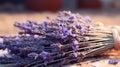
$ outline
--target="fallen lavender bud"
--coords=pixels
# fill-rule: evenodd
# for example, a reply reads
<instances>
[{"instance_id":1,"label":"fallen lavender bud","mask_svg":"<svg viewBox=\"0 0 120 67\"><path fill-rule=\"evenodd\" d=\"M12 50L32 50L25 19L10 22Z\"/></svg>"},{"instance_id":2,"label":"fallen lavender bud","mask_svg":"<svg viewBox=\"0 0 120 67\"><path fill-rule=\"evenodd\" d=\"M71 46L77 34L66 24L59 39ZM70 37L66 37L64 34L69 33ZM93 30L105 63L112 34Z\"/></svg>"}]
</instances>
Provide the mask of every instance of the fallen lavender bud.
<instances>
[{"instance_id":1,"label":"fallen lavender bud","mask_svg":"<svg viewBox=\"0 0 120 67\"><path fill-rule=\"evenodd\" d=\"M114 65L118 63L118 61L110 59L108 62L109 64L113 64Z\"/></svg>"}]
</instances>

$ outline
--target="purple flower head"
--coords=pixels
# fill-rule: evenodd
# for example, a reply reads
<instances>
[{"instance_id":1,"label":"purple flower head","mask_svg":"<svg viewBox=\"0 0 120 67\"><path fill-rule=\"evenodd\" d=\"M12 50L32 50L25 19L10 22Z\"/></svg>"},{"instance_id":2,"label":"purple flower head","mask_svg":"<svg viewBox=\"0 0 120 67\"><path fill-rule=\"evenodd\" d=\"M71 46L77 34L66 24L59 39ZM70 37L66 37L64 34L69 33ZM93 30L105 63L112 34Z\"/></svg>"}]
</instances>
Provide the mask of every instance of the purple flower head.
<instances>
[{"instance_id":1,"label":"purple flower head","mask_svg":"<svg viewBox=\"0 0 120 67\"><path fill-rule=\"evenodd\" d=\"M16 22L15 21L14 26L19 28L21 30L25 29L24 28L24 27L23 23Z\"/></svg>"},{"instance_id":2,"label":"purple flower head","mask_svg":"<svg viewBox=\"0 0 120 67\"><path fill-rule=\"evenodd\" d=\"M69 19L74 19L74 16L69 16Z\"/></svg>"},{"instance_id":3,"label":"purple flower head","mask_svg":"<svg viewBox=\"0 0 120 67\"><path fill-rule=\"evenodd\" d=\"M48 55L48 52L44 51L43 50L40 54L40 57L41 55L43 59L46 60Z\"/></svg>"},{"instance_id":4,"label":"purple flower head","mask_svg":"<svg viewBox=\"0 0 120 67\"><path fill-rule=\"evenodd\" d=\"M76 34L70 34L74 37L76 37Z\"/></svg>"},{"instance_id":5,"label":"purple flower head","mask_svg":"<svg viewBox=\"0 0 120 67\"><path fill-rule=\"evenodd\" d=\"M34 35L32 34L31 33L29 37L31 38L34 38Z\"/></svg>"},{"instance_id":6,"label":"purple flower head","mask_svg":"<svg viewBox=\"0 0 120 67\"><path fill-rule=\"evenodd\" d=\"M13 48L14 49L16 49L14 50L18 49L15 45Z\"/></svg>"},{"instance_id":7,"label":"purple flower head","mask_svg":"<svg viewBox=\"0 0 120 67\"><path fill-rule=\"evenodd\" d=\"M78 12L76 15L77 18L81 18L81 16Z\"/></svg>"},{"instance_id":8,"label":"purple flower head","mask_svg":"<svg viewBox=\"0 0 120 67\"><path fill-rule=\"evenodd\" d=\"M67 28L62 26L62 29L64 32L67 31Z\"/></svg>"},{"instance_id":9,"label":"purple flower head","mask_svg":"<svg viewBox=\"0 0 120 67\"><path fill-rule=\"evenodd\" d=\"M81 28L80 32L82 35L86 30L85 26L84 28L83 26L82 29Z\"/></svg>"},{"instance_id":10,"label":"purple flower head","mask_svg":"<svg viewBox=\"0 0 120 67\"><path fill-rule=\"evenodd\" d=\"M62 26L58 26L58 27L61 31L63 28Z\"/></svg>"},{"instance_id":11,"label":"purple flower head","mask_svg":"<svg viewBox=\"0 0 120 67\"><path fill-rule=\"evenodd\" d=\"M86 16L85 19L86 22L91 22L91 18L88 16Z\"/></svg>"},{"instance_id":12,"label":"purple flower head","mask_svg":"<svg viewBox=\"0 0 120 67\"><path fill-rule=\"evenodd\" d=\"M74 54L73 52L74 57L78 57L78 54L74 52Z\"/></svg>"},{"instance_id":13,"label":"purple flower head","mask_svg":"<svg viewBox=\"0 0 120 67\"><path fill-rule=\"evenodd\" d=\"M60 13L62 15L63 13L66 17L67 16L71 15L71 11L64 11Z\"/></svg>"},{"instance_id":14,"label":"purple flower head","mask_svg":"<svg viewBox=\"0 0 120 67\"><path fill-rule=\"evenodd\" d=\"M60 37L63 39L67 37L69 35L60 34Z\"/></svg>"},{"instance_id":15,"label":"purple flower head","mask_svg":"<svg viewBox=\"0 0 120 67\"><path fill-rule=\"evenodd\" d=\"M21 42L17 41L16 40L16 45L20 45Z\"/></svg>"},{"instance_id":16,"label":"purple flower head","mask_svg":"<svg viewBox=\"0 0 120 67\"><path fill-rule=\"evenodd\" d=\"M67 31L67 35L72 35L72 31L74 30L71 29Z\"/></svg>"},{"instance_id":17,"label":"purple flower head","mask_svg":"<svg viewBox=\"0 0 120 67\"><path fill-rule=\"evenodd\" d=\"M76 58L77 58L79 54L76 52L74 52L70 54L71 57Z\"/></svg>"},{"instance_id":18,"label":"purple flower head","mask_svg":"<svg viewBox=\"0 0 120 67\"><path fill-rule=\"evenodd\" d=\"M119 63L115 60L111 60L111 59L107 62L110 64L116 64Z\"/></svg>"},{"instance_id":19,"label":"purple flower head","mask_svg":"<svg viewBox=\"0 0 120 67\"><path fill-rule=\"evenodd\" d=\"M33 37L38 39L39 37L39 35L33 35L35 36Z\"/></svg>"},{"instance_id":20,"label":"purple flower head","mask_svg":"<svg viewBox=\"0 0 120 67\"><path fill-rule=\"evenodd\" d=\"M53 52L61 52L62 50L61 49L63 45L60 43L55 43L51 45Z\"/></svg>"},{"instance_id":21,"label":"purple flower head","mask_svg":"<svg viewBox=\"0 0 120 67\"><path fill-rule=\"evenodd\" d=\"M49 24L47 21L44 21L43 23L45 27Z\"/></svg>"},{"instance_id":22,"label":"purple flower head","mask_svg":"<svg viewBox=\"0 0 120 67\"><path fill-rule=\"evenodd\" d=\"M19 40L20 39L17 35L15 38L15 40Z\"/></svg>"},{"instance_id":23,"label":"purple flower head","mask_svg":"<svg viewBox=\"0 0 120 67\"><path fill-rule=\"evenodd\" d=\"M79 44L79 43L76 39L72 42L75 44Z\"/></svg>"},{"instance_id":24,"label":"purple flower head","mask_svg":"<svg viewBox=\"0 0 120 67\"><path fill-rule=\"evenodd\" d=\"M14 24L14 26L19 26L20 24L20 23L16 21Z\"/></svg>"},{"instance_id":25,"label":"purple flower head","mask_svg":"<svg viewBox=\"0 0 120 67\"><path fill-rule=\"evenodd\" d=\"M30 26L26 26L24 27L28 30L32 30L32 27Z\"/></svg>"},{"instance_id":26,"label":"purple flower head","mask_svg":"<svg viewBox=\"0 0 120 67\"><path fill-rule=\"evenodd\" d=\"M56 48L61 48L63 45L60 43L55 43L50 46L52 46Z\"/></svg>"},{"instance_id":27,"label":"purple flower head","mask_svg":"<svg viewBox=\"0 0 120 67\"><path fill-rule=\"evenodd\" d=\"M78 45L72 45L72 49L76 51L80 48L79 47Z\"/></svg>"},{"instance_id":28,"label":"purple flower head","mask_svg":"<svg viewBox=\"0 0 120 67\"><path fill-rule=\"evenodd\" d=\"M59 23L58 25L63 27L65 25L63 23Z\"/></svg>"}]
</instances>

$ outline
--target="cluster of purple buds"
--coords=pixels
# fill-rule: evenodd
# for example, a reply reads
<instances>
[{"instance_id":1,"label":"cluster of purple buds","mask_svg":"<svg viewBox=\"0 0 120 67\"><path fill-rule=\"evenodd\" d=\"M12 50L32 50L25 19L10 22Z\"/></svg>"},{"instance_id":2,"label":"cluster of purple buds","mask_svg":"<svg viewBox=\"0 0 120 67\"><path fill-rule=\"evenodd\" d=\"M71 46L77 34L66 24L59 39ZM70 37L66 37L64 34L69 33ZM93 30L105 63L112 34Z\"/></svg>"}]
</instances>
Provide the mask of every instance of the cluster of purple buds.
<instances>
[{"instance_id":1,"label":"cluster of purple buds","mask_svg":"<svg viewBox=\"0 0 120 67\"><path fill-rule=\"evenodd\" d=\"M89 33L91 30L92 25L94 25L91 21L89 17L85 17L85 19L81 17L82 16L77 13L72 13L69 11L62 11L64 12L59 12L55 18L54 19L50 19L47 17L48 20L43 21L42 23L38 23L34 21L29 21L29 20L23 23L19 22L15 22L14 26L20 29L21 30L18 35L19 36L10 36L8 37L4 36L1 38L0 39L0 48L1 46L1 45L5 45L4 49L5 48L9 49L11 52L9 53L11 53L18 57L22 59L26 59L30 61L31 59L36 60L46 61L56 61L63 58L64 57L71 55L75 57L78 57L79 55L80 47L83 47L80 44L81 42L88 41L89 38L84 38L85 35L89 34Z\"/></svg>"}]
</instances>

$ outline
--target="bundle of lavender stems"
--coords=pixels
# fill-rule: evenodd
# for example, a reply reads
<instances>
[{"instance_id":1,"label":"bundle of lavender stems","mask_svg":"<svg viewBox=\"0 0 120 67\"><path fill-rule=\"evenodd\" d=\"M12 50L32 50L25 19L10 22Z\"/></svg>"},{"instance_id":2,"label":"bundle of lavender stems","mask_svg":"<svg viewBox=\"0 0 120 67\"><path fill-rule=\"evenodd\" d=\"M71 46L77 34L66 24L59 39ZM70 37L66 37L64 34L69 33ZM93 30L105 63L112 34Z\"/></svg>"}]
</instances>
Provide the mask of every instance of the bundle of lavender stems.
<instances>
[{"instance_id":1,"label":"bundle of lavender stems","mask_svg":"<svg viewBox=\"0 0 120 67\"><path fill-rule=\"evenodd\" d=\"M106 48L107 45L102 43L104 42L102 41L106 40L107 44L111 42L112 42L112 33L108 30L103 29L105 30L103 31L108 33L104 34L100 33L102 32L98 32L99 30L99 25L92 23L91 19L88 16L84 18L78 13L72 13L69 11L61 11L63 12L58 12L57 16L53 19L52 19L49 17L47 17L47 20L40 23L34 22L36 21L29 21L29 20L23 23L19 22L15 22L14 26L20 29L21 30L20 33L19 31L17 36L1 36L0 39L0 53L1 51L0 58L0 64L13 64L14 66L15 67L19 66L20 67L42 67L51 66L53 67L66 65L67 64L76 63L80 61L89 56L91 56L96 53L101 51L97 51L100 50L104 48L108 49ZM105 37L107 37L101 40L100 38L103 36ZM109 39L107 38L108 36L105 35L109 34L109 38L111 37L111 39ZM98 34L103 35L101 37L97 37L100 35ZM107 48L109 48L113 47L113 45L111 46L110 44L110 47Z\"/></svg>"}]
</instances>

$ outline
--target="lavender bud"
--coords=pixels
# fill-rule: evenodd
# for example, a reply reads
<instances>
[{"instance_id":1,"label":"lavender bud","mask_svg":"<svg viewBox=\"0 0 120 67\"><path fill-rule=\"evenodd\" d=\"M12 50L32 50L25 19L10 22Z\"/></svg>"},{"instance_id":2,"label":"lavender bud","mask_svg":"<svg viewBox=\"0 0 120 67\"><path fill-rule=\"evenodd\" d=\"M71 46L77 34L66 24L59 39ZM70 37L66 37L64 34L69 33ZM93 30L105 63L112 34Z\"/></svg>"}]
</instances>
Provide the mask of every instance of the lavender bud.
<instances>
[{"instance_id":1,"label":"lavender bud","mask_svg":"<svg viewBox=\"0 0 120 67\"><path fill-rule=\"evenodd\" d=\"M74 16L69 16L69 19L74 19Z\"/></svg>"},{"instance_id":2,"label":"lavender bud","mask_svg":"<svg viewBox=\"0 0 120 67\"><path fill-rule=\"evenodd\" d=\"M83 26L82 29L81 28L80 32L82 35L86 30L85 26L84 28Z\"/></svg>"},{"instance_id":3,"label":"lavender bud","mask_svg":"<svg viewBox=\"0 0 120 67\"><path fill-rule=\"evenodd\" d=\"M58 27L61 31L63 29L62 26L58 26Z\"/></svg>"},{"instance_id":4,"label":"lavender bud","mask_svg":"<svg viewBox=\"0 0 120 67\"><path fill-rule=\"evenodd\" d=\"M72 35L72 29L71 29L67 31L67 35Z\"/></svg>"},{"instance_id":5,"label":"lavender bud","mask_svg":"<svg viewBox=\"0 0 120 67\"><path fill-rule=\"evenodd\" d=\"M76 51L80 48L79 47L78 45L72 45L72 49Z\"/></svg>"},{"instance_id":6,"label":"lavender bud","mask_svg":"<svg viewBox=\"0 0 120 67\"><path fill-rule=\"evenodd\" d=\"M33 29L29 26L24 27L28 30L29 30Z\"/></svg>"},{"instance_id":7,"label":"lavender bud","mask_svg":"<svg viewBox=\"0 0 120 67\"><path fill-rule=\"evenodd\" d=\"M17 35L15 38L15 40L19 40L20 39Z\"/></svg>"},{"instance_id":8,"label":"lavender bud","mask_svg":"<svg viewBox=\"0 0 120 67\"><path fill-rule=\"evenodd\" d=\"M75 58L77 58L79 54L76 52L73 53L72 54L71 52L70 57Z\"/></svg>"},{"instance_id":9,"label":"lavender bud","mask_svg":"<svg viewBox=\"0 0 120 67\"><path fill-rule=\"evenodd\" d=\"M60 34L60 37L63 39L67 37L69 35Z\"/></svg>"},{"instance_id":10,"label":"lavender bud","mask_svg":"<svg viewBox=\"0 0 120 67\"><path fill-rule=\"evenodd\" d=\"M67 28L63 27L62 28L62 29L64 32L67 31Z\"/></svg>"},{"instance_id":11,"label":"lavender bud","mask_svg":"<svg viewBox=\"0 0 120 67\"><path fill-rule=\"evenodd\" d=\"M74 40L73 42L74 44L78 44L80 43L76 40Z\"/></svg>"},{"instance_id":12,"label":"lavender bud","mask_svg":"<svg viewBox=\"0 0 120 67\"><path fill-rule=\"evenodd\" d=\"M40 54L40 55L45 61L47 58L48 52L44 51L43 50Z\"/></svg>"},{"instance_id":13,"label":"lavender bud","mask_svg":"<svg viewBox=\"0 0 120 67\"><path fill-rule=\"evenodd\" d=\"M47 23L49 22L45 21L43 23L45 27L49 24Z\"/></svg>"},{"instance_id":14,"label":"lavender bud","mask_svg":"<svg viewBox=\"0 0 120 67\"><path fill-rule=\"evenodd\" d=\"M78 57L78 54L77 53L73 53L74 58L75 57Z\"/></svg>"},{"instance_id":15,"label":"lavender bud","mask_svg":"<svg viewBox=\"0 0 120 67\"><path fill-rule=\"evenodd\" d=\"M108 63L110 64L114 64L114 65L118 63L117 61L113 60L109 60Z\"/></svg>"},{"instance_id":16,"label":"lavender bud","mask_svg":"<svg viewBox=\"0 0 120 67\"><path fill-rule=\"evenodd\" d=\"M85 19L86 22L91 22L91 20L89 16L86 16Z\"/></svg>"}]
</instances>

